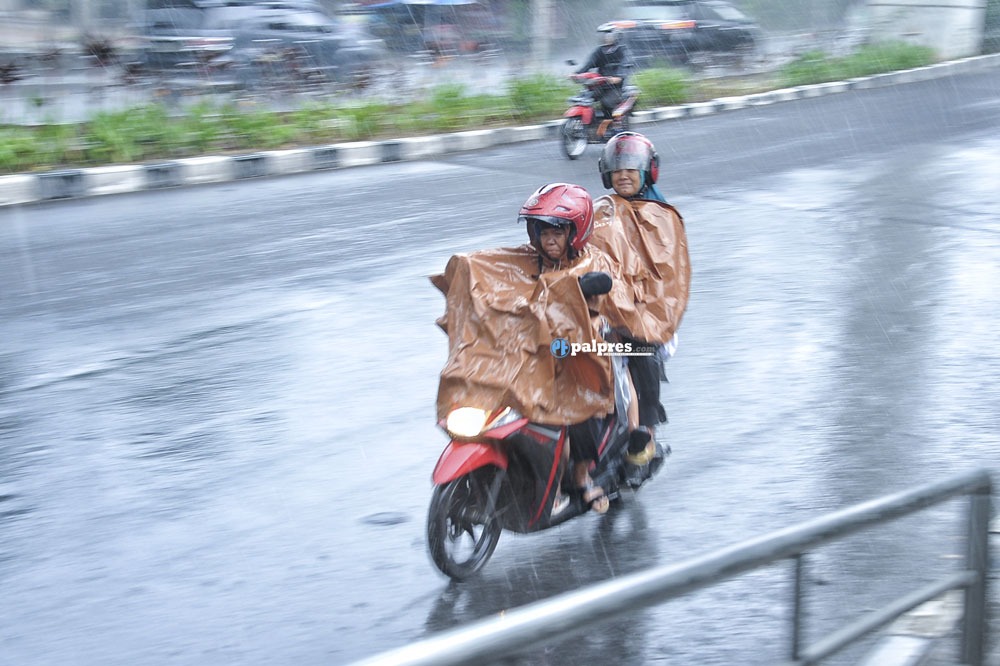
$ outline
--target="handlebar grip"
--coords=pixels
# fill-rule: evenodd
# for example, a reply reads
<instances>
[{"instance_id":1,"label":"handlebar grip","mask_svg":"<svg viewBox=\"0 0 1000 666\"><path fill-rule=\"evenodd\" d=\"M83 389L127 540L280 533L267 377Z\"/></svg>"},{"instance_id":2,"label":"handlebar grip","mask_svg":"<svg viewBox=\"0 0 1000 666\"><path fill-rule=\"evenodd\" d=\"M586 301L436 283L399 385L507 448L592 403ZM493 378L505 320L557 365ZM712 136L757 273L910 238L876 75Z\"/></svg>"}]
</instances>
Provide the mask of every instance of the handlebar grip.
<instances>
[{"instance_id":1,"label":"handlebar grip","mask_svg":"<svg viewBox=\"0 0 1000 666\"><path fill-rule=\"evenodd\" d=\"M612 277L607 273L600 271L591 271L578 278L581 290L585 296L589 297L608 293L612 287Z\"/></svg>"}]
</instances>

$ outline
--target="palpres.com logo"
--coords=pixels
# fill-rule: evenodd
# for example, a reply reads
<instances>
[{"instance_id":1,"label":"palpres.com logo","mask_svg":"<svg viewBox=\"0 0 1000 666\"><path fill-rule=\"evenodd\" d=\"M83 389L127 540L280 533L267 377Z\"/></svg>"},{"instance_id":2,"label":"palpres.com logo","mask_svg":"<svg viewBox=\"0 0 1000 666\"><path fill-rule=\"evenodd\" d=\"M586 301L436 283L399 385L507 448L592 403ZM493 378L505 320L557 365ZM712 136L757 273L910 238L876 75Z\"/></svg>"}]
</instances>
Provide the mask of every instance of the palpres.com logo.
<instances>
[{"instance_id":1,"label":"palpres.com logo","mask_svg":"<svg viewBox=\"0 0 1000 666\"><path fill-rule=\"evenodd\" d=\"M565 338L556 338L550 344L550 351L555 358L564 358L568 356L575 356L580 353L595 353L599 356L651 356L655 354L655 347L651 345L639 345L628 342L598 342L594 340L587 342L570 342Z\"/></svg>"}]
</instances>

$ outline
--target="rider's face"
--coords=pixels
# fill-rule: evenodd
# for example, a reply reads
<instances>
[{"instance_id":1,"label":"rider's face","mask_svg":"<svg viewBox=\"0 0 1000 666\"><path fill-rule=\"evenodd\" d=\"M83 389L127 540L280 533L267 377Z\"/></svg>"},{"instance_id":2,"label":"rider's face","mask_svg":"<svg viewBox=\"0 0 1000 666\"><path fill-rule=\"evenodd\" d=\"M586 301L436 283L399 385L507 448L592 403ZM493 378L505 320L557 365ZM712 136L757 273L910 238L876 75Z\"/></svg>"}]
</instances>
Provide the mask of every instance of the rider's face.
<instances>
[{"instance_id":1,"label":"rider's face","mask_svg":"<svg viewBox=\"0 0 1000 666\"><path fill-rule=\"evenodd\" d=\"M612 185L616 193L624 197L636 196L641 188L641 171L634 169L623 169L612 172Z\"/></svg>"},{"instance_id":2,"label":"rider's face","mask_svg":"<svg viewBox=\"0 0 1000 666\"><path fill-rule=\"evenodd\" d=\"M566 258L568 246L568 239L569 231L567 227L544 227L539 234L539 242L543 253L552 261L559 261Z\"/></svg>"}]
</instances>

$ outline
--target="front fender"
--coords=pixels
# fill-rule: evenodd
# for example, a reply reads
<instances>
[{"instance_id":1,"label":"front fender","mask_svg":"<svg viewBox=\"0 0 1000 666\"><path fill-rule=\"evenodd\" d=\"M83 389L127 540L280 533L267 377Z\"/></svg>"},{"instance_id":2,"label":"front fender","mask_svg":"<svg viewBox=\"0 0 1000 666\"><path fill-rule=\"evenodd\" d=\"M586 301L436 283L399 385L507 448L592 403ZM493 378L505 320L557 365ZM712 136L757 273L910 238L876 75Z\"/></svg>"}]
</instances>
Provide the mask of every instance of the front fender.
<instances>
[{"instance_id":1,"label":"front fender","mask_svg":"<svg viewBox=\"0 0 1000 666\"><path fill-rule=\"evenodd\" d=\"M564 113L564 117L579 117L585 126L591 123L593 116L593 110L591 107L579 106L575 106L570 108Z\"/></svg>"},{"instance_id":2,"label":"front fender","mask_svg":"<svg viewBox=\"0 0 1000 666\"><path fill-rule=\"evenodd\" d=\"M446 483L462 476L476 469L490 465L494 465L502 469L506 470L508 466L507 456L494 444L479 442L462 442L451 440L441 455L432 474L433 484L438 485Z\"/></svg>"}]
</instances>

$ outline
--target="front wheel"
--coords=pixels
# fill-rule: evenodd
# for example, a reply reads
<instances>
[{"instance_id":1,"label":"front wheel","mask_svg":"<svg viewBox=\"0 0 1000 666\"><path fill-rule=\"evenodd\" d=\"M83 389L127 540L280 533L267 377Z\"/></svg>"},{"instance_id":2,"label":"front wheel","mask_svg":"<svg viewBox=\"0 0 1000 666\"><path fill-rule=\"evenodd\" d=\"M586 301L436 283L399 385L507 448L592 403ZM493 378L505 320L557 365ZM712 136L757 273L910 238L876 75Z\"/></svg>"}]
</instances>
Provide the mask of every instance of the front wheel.
<instances>
[{"instance_id":1,"label":"front wheel","mask_svg":"<svg viewBox=\"0 0 1000 666\"><path fill-rule=\"evenodd\" d=\"M583 154L588 144L587 129L579 117L571 117L566 120L561 128L560 138L563 151L567 158L574 160Z\"/></svg>"},{"instance_id":2,"label":"front wheel","mask_svg":"<svg viewBox=\"0 0 1000 666\"><path fill-rule=\"evenodd\" d=\"M495 502L499 487L496 468L483 468L434 488L428 515L427 530L428 544L432 561L444 573L455 580L463 580L481 569L489 559L496 548L501 532L501 526L495 514Z\"/></svg>"},{"instance_id":3,"label":"front wheel","mask_svg":"<svg viewBox=\"0 0 1000 666\"><path fill-rule=\"evenodd\" d=\"M631 131L631 116L635 109L634 105L633 108L627 113L622 115L618 122L618 133Z\"/></svg>"}]
</instances>

